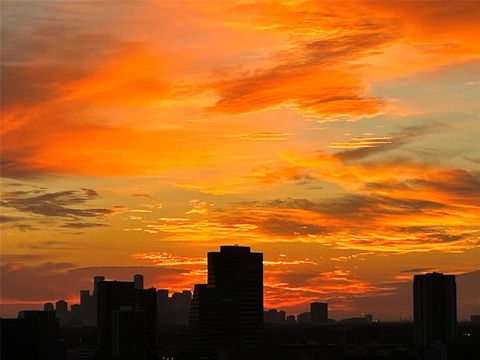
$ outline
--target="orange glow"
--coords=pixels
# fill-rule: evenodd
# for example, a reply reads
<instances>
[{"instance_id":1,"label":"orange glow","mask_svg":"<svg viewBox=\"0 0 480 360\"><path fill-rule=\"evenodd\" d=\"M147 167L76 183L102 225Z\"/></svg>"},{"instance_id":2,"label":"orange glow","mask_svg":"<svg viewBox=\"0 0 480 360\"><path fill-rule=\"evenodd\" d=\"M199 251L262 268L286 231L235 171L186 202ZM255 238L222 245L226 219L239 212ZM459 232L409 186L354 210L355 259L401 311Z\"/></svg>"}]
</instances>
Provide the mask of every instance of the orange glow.
<instances>
[{"instance_id":1,"label":"orange glow","mask_svg":"<svg viewBox=\"0 0 480 360\"><path fill-rule=\"evenodd\" d=\"M35 303L61 296L75 300L73 282L85 287L91 274L105 270L108 276L126 276L137 267L148 273L152 285L178 291L205 280L205 254L225 243L245 244L265 254L265 305L302 312L309 301L325 299L339 315L358 310L362 298L392 295L412 277L410 270L434 269L453 273L470 272L478 268L478 248L480 244L480 184L479 119L480 5L472 1L388 1L298 1L70 2L32 2L28 7L13 1L2 5L2 27L2 96L0 137L2 202L2 271L8 281L2 299L8 302ZM15 288L15 280L29 285L30 291ZM63 296L55 286L57 279L67 290Z\"/></svg>"}]
</instances>

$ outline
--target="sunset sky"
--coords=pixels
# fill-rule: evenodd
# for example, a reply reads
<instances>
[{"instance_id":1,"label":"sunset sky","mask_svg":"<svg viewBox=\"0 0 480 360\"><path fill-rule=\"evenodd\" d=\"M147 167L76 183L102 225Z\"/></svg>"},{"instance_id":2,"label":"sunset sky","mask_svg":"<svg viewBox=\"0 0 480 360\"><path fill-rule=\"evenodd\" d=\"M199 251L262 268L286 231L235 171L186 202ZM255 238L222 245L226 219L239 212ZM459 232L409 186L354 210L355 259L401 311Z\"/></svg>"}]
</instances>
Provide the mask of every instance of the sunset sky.
<instances>
[{"instance_id":1,"label":"sunset sky","mask_svg":"<svg viewBox=\"0 0 480 360\"><path fill-rule=\"evenodd\" d=\"M414 273L437 271L458 275L459 319L480 312L480 1L382 1L376 2L310 1L36 1L2 1L1 15L1 221L1 315L14 316L17 309L38 307L46 301L78 301L78 290L91 287L92 275L104 275L110 279L129 279L136 272L144 273L146 285L178 291L206 281L206 254L224 244L247 245L264 254L265 308L279 308L294 314L307 310L309 301L328 301L331 317L338 319L367 312L385 320L411 317L411 281Z\"/></svg>"}]
</instances>

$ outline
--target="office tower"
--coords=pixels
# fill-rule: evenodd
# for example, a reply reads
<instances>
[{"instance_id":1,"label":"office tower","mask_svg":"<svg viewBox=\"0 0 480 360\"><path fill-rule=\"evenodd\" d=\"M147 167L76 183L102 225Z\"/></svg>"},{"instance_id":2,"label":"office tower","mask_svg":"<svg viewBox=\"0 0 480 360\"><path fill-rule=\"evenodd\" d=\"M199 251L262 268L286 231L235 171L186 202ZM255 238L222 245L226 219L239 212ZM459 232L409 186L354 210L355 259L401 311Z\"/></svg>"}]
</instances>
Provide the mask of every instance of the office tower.
<instances>
[{"instance_id":1,"label":"office tower","mask_svg":"<svg viewBox=\"0 0 480 360\"><path fill-rule=\"evenodd\" d=\"M97 324L99 353L102 360L119 359L125 359L148 360L154 358L156 321L156 289L137 289L134 282L110 281L102 281L98 283L97 306ZM121 343L129 337L133 339L126 344ZM137 354L145 354L140 356Z\"/></svg>"},{"instance_id":2,"label":"office tower","mask_svg":"<svg viewBox=\"0 0 480 360\"><path fill-rule=\"evenodd\" d=\"M454 275L445 275L435 272L422 275L415 275L413 287L414 305L414 319L415 341L418 345L426 345L431 344L438 340L445 344L447 344L455 339L456 329L456 284Z\"/></svg>"},{"instance_id":3,"label":"office tower","mask_svg":"<svg viewBox=\"0 0 480 360\"><path fill-rule=\"evenodd\" d=\"M201 350L208 349L215 351L226 351L233 355L235 352L260 347L263 341L263 254L251 252L249 247L233 246L220 246L220 252L208 252L208 283L195 285L190 311L190 319L189 323L192 336L193 347Z\"/></svg>"},{"instance_id":4,"label":"office tower","mask_svg":"<svg viewBox=\"0 0 480 360\"><path fill-rule=\"evenodd\" d=\"M186 290L182 291L181 293L177 292L173 293L171 297L169 297L169 291L165 289L161 289L157 291L157 327L171 327L177 325L188 325L190 304L192 297L191 291Z\"/></svg>"},{"instance_id":5,"label":"office tower","mask_svg":"<svg viewBox=\"0 0 480 360\"><path fill-rule=\"evenodd\" d=\"M136 310L131 306L122 306L117 310L113 310L112 317L112 354L114 359L123 360L132 359L130 360L147 359L146 348L144 342L145 342L146 314L145 310Z\"/></svg>"},{"instance_id":6,"label":"office tower","mask_svg":"<svg viewBox=\"0 0 480 360\"><path fill-rule=\"evenodd\" d=\"M104 276L95 276L93 283L93 290L91 294L89 290L80 290L80 319L83 326L95 326L97 318L97 300L98 284L102 281L104 281Z\"/></svg>"},{"instance_id":7,"label":"office tower","mask_svg":"<svg viewBox=\"0 0 480 360\"><path fill-rule=\"evenodd\" d=\"M206 284L195 284L190 309L189 318L190 340L192 348L198 351L207 351L220 346L225 342L225 329L219 326L223 324L218 315L218 303L215 288L210 287Z\"/></svg>"},{"instance_id":8,"label":"office tower","mask_svg":"<svg viewBox=\"0 0 480 360\"><path fill-rule=\"evenodd\" d=\"M59 321L60 326L66 326L68 321L68 304L65 300L60 300L56 302L55 307L55 315L56 317Z\"/></svg>"},{"instance_id":9,"label":"office tower","mask_svg":"<svg viewBox=\"0 0 480 360\"><path fill-rule=\"evenodd\" d=\"M106 279L105 278L104 276L94 276L94 284L93 295L95 296L98 290L98 284Z\"/></svg>"},{"instance_id":10,"label":"office tower","mask_svg":"<svg viewBox=\"0 0 480 360\"><path fill-rule=\"evenodd\" d=\"M89 300L90 295L90 291L88 290L80 290L80 303L82 306L87 304L87 303Z\"/></svg>"},{"instance_id":11,"label":"office tower","mask_svg":"<svg viewBox=\"0 0 480 360\"><path fill-rule=\"evenodd\" d=\"M165 289L158 289L157 292L157 327L160 328L169 327L174 324L174 320L173 311L171 308L171 302L169 296L169 291Z\"/></svg>"},{"instance_id":12,"label":"office tower","mask_svg":"<svg viewBox=\"0 0 480 360\"><path fill-rule=\"evenodd\" d=\"M77 327L83 325L82 320L81 305L79 304L72 304L70 308L70 314L68 324L71 328L73 326Z\"/></svg>"},{"instance_id":13,"label":"office tower","mask_svg":"<svg viewBox=\"0 0 480 360\"><path fill-rule=\"evenodd\" d=\"M144 280L143 275L139 274L135 274L134 277L134 287L137 289L143 289L144 287Z\"/></svg>"},{"instance_id":14,"label":"office tower","mask_svg":"<svg viewBox=\"0 0 480 360\"><path fill-rule=\"evenodd\" d=\"M54 305L51 303L49 302L44 304L43 309L45 311L55 311Z\"/></svg>"},{"instance_id":15,"label":"office tower","mask_svg":"<svg viewBox=\"0 0 480 360\"><path fill-rule=\"evenodd\" d=\"M182 293L173 293L171 300L173 311L173 321L175 325L188 325L189 312L191 300L192 296L190 291L182 291Z\"/></svg>"},{"instance_id":16,"label":"office tower","mask_svg":"<svg viewBox=\"0 0 480 360\"><path fill-rule=\"evenodd\" d=\"M262 345L263 335L263 253L251 253L250 247L236 246L220 246L220 252L208 252L208 286L215 288L218 301L220 305L220 309L226 312L223 320L229 339L229 344L242 348L256 347Z\"/></svg>"},{"instance_id":17,"label":"office tower","mask_svg":"<svg viewBox=\"0 0 480 360\"><path fill-rule=\"evenodd\" d=\"M314 302L310 304L311 322L314 324L323 324L328 323L328 305L327 303L319 302Z\"/></svg>"}]
</instances>

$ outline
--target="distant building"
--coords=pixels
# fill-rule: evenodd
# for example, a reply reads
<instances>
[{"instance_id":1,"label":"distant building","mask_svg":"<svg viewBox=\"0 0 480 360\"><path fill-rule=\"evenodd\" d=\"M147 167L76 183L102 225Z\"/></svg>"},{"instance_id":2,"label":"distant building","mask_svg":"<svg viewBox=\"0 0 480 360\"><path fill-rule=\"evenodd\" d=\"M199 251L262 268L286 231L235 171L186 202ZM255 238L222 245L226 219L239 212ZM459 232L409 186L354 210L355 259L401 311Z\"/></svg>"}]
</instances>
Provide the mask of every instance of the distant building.
<instances>
[{"instance_id":1,"label":"distant building","mask_svg":"<svg viewBox=\"0 0 480 360\"><path fill-rule=\"evenodd\" d=\"M319 302L314 302L310 304L311 322L314 324L324 324L328 323L328 305L327 303Z\"/></svg>"},{"instance_id":2,"label":"distant building","mask_svg":"<svg viewBox=\"0 0 480 360\"><path fill-rule=\"evenodd\" d=\"M137 289L143 289L144 287L144 279L143 275L139 274L135 274L134 277L134 287Z\"/></svg>"},{"instance_id":3,"label":"distant building","mask_svg":"<svg viewBox=\"0 0 480 360\"><path fill-rule=\"evenodd\" d=\"M220 246L220 252L208 252L208 284L196 285L194 291L190 312L190 326L195 344L216 349L223 349L230 352L238 350L256 348L262 345L263 341L263 254L251 252L249 247L237 246Z\"/></svg>"},{"instance_id":4,"label":"distant building","mask_svg":"<svg viewBox=\"0 0 480 360\"><path fill-rule=\"evenodd\" d=\"M348 318L340 320L340 322L347 323L371 323L373 320L373 315L369 314L365 314L363 313L361 317L356 317Z\"/></svg>"},{"instance_id":5,"label":"distant building","mask_svg":"<svg viewBox=\"0 0 480 360\"><path fill-rule=\"evenodd\" d=\"M169 291L165 289L161 289L157 291L157 327L159 328L188 325L189 319L190 304L192 297L192 293L186 289L180 293L176 292L169 298Z\"/></svg>"},{"instance_id":6,"label":"distant building","mask_svg":"<svg viewBox=\"0 0 480 360\"><path fill-rule=\"evenodd\" d=\"M264 323L278 324L285 323L286 320L285 317L286 316L285 311L279 311L275 309L271 309L269 310L264 312Z\"/></svg>"},{"instance_id":7,"label":"distant building","mask_svg":"<svg viewBox=\"0 0 480 360\"><path fill-rule=\"evenodd\" d=\"M298 314L297 317L297 322L300 323L305 324L309 324L312 322L311 319L311 313L309 312L303 312L305 313Z\"/></svg>"},{"instance_id":8,"label":"distant building","mask_svg":"<svg viewBox=\"0 0 480 360\"><path fill-rule=\"evenodd\" d=\"M56 302L55 307L55 315L56 317L59 321L60 326L66 326L68 322L69 315L68 308L68 304L65 300L60 300Z\"/></svg>"},{"instance_id":9,"label":"distant building","mask_svg":"<svg viewBox=\"0 0 480 360\"><path fill-rule=\"evenodd\" d=\"M83 326L95 326L97 319L97 304L98 284L105 279L104 276L95 276L93 283L93 290L91 294L89 290L80 290L80 299L79 320Z\"/></svg>"},{"instance_id":10,"label":"distant building","mask_svg":"<svg viewBox=\"0 0 480 360\"><path fill-rule=\"evenodd\" d=\"M78 304L72 304L70 310L70 314L68 324L70 326L75 326L77 327L82 326L81 315L82 317L81 310L81 306Z\"/></svg>"},{"instance_id":11,"label":"distant building","mask_svg":"<svg viewBox=\"0 0 480 360\"><path fill-rule=\"evenodd\" d=\"M223 327L224 323L218 315L219 306L215 288L210 287L206 284L195 284L189 315L190 345L193 350L201 352L207 352L223 346L227 339L226 333L227 329Z\"/></svg>"},{"instance_id":12,"label":"distant building","mask_svg":"<svg viewBox=\"0 0 480 360\"><path fill-rule=\"evenodd\" d=\"M136 289L134 282L112 281L102 281L98 283L97 326L99 355L102 360L119 359L125 359L148 360L154 357L156 323L156 289Z\"/></svg>"},{"instance_id":13,"label":"distant building","mask_svg":"<svg viewBox=\"0 0 480 360\"><path fill-rule=\"evenodd\" d=\"M54 304L49 302L44 304L43 309L45 311L55 311Z\"/></svg>"},{"instance_id":14,"label":"distant building","mask_svg":"<svg viewBox=\"0 0 480 360\"><path fill-rule=\"evenodd\" d=\"M286 318L286 323L289 324L295 324L296 322L296 320L295 315L288 315Z\"/></svg>"},{"instance_id":15,"label":"distant building","mask_svg":"<svg viewBox=\"0 0 480 360\"><path fill-rule=\"evenodd\" d=\"M470 321L473 323L480 323L480 315L471 315L470 317Z\"/></svg>"},{"instance_id":16,"label":"distant building","mask_svg":"<svg viewBox=\"0 0 480 360\"><path fill-rule=\"evenodd\" d=\"M133 306L122 306L117 310L113 310L112 315L112 355L113 359L129 359L133 360L140 359L147 359L147 350L145 342L146 341L145 334L147 318L145 310L135 310Z\"/></svg>"},{"instance_id":17,"label":"distant building","mask_svg":"<svg viewBox=\"0 0 480 360\"><path fill-rule=\"evenodd\" d=\"M26 310L27 311L19 311L17 319L0 319L1 326L0 333L1 337L0 358L7 360L13 360L56 359L63 359L62 349L58 341L59 327L58 322L53 311Z\"/></svg>"},{"instance_id":18,"label":"distant building","mask_svg":"<svg viewBox=\"0 0 480 360\"><path fill-rule=\"evenodd\" d=\"M414 319L415 341L418 345L428 345L433 343L438 340L444 344L448 344L455 339L457 319L456 304L456 284L454 275L444 275L440 273L429 273L424 275L415 275L413 287L414 305Z\"/></svg>"}]
</instances>

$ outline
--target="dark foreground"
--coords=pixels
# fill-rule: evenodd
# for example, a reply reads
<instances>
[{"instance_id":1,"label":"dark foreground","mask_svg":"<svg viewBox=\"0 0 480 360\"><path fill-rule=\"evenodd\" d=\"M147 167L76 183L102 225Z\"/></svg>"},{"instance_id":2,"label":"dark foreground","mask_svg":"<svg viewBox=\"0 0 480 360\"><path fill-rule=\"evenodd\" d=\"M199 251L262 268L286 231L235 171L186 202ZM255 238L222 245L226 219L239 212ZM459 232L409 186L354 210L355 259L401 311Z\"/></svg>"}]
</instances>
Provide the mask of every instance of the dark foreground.
<instances>
[{"instance_id":1,"label":"dark foreground","mask_svg":"<svg viewBox=\"0 0 480 360\"><path fill-rule=\"evenodd\" d=\"M409 322L396 323L346 324L335 323L321 326L295 324L289 325L266 325L264 335L264 348L242 351L239 346L232 343L230 350L216 351L194 351L189 344L188 329L180 327L164 329L158 332L155 356L151 358L125 355L119 355L118 359L172 360L221 359L229 360L246 359L340 360L373 360L377 359L406 360L462 360L477 359L480 352L480 325L467 322L458 324L457 340L447 346L438 343L422 348L413 345L413 324ZM92 359L102 360L96 350L96 327L60 328L56 334L32 329L27 332L18 324L12 327L6 319L2 319L1 360L83 360Z\"/></svg>"}]
</instances>

